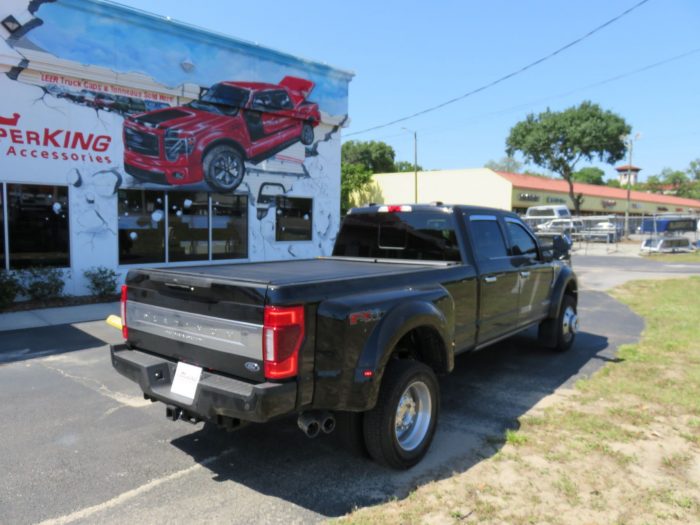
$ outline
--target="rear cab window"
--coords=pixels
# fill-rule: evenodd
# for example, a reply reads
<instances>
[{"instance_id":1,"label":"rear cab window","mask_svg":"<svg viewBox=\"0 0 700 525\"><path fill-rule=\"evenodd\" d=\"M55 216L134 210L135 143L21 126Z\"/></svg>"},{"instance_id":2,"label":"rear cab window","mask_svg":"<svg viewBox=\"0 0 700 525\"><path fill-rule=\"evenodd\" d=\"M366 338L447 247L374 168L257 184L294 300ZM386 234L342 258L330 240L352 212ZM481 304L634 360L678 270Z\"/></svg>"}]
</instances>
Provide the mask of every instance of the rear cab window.
<instances>
[{"instance_id":1,"label":"rear cab window","mask_svg":"<svg viewBox=\"0 0 700 525\"><path fill-rule=\"evenodd\" d=\"M345 218L335 243L333 256L362 257L380 259L392 259L461 262L461 258L453 214L449 212L422 210L411 211L356 213L349 214Z\"/></svg>"},{"instance_id":2,"label":"rear cab window","mask_svg":"<svg viewBox=\"0 0 700 525\"><path fill-rule=\"evenodd\" d=\"M503 233L495 215L470 215L469 219L472 238L476 258L480 260L488 260L508 257L508 251Z\"/></svg>"}]
</instances>

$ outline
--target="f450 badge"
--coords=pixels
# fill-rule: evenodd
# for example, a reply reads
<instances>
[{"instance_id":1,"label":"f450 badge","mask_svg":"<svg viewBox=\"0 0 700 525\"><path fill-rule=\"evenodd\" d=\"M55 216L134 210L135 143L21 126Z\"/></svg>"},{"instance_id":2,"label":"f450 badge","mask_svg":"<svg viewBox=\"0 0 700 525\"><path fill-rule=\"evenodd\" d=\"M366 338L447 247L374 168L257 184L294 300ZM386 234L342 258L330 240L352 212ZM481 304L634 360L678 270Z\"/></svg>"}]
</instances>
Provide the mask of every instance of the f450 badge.
<instances>
[{"instance_id":1,"label":"f450 badge","mask_svg":"<svg viewBox=\"0 0 700 525\"><path fill-rule=\"evenodd\" d=\"M355 325L361 322L366 323L377 321L383 316L384 312L378 309L371 309L373 310L368 310L350 313L348 316L349 324L351 325Z\"/></svg>"}]
</instances>

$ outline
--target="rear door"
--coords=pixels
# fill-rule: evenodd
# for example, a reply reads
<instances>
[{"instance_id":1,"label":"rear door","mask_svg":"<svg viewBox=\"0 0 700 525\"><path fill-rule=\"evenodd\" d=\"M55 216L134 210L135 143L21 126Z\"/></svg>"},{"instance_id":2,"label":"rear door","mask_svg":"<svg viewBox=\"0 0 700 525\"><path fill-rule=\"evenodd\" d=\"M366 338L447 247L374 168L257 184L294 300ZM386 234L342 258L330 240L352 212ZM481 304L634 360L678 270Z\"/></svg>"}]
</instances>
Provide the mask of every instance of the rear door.
<instances>
[{"instance_id":1,"label":"rear door","mask_svg":"<svg viewBox=\"0 0 700 525\"><path fill-rule=\"evenodd\" d=\"M466 217L467 224L475 256L480 272L478 329L477 344L481 344L512 331L518 323L519 276L517 268L513 266L509 255L504 232L496 215L474 214Z\"/></svg>"},{"instance_id":2,"label":"rear door","mask_svg":"<svg viewBox=\"0 0 700 525\"><path fill-rule=\"evenodd\" d=\"M511 217L505 217L505 223L509 241L509 250L513 266L517 269L517 273L520 284L518 324L523 325L537 321L546 315L550 303L551 287L553 276L553 268L551 264L542 261L535 238L521 221Z\"/></svg>"}]
</instances>

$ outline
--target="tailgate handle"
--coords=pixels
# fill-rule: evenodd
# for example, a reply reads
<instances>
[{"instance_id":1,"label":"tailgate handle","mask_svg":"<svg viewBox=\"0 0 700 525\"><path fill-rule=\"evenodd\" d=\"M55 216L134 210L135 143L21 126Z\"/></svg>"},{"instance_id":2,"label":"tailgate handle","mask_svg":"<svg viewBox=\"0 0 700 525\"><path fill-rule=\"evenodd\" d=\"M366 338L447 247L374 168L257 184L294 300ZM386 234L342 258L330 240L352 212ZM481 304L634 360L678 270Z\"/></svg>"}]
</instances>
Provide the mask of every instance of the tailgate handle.
<instances>
[{"instance_id":1,"label":"tailgate handle","mask_svg":"<svg viewBox=\"0 0 700 525\"><path fill-rule=\"evenodd\" d=\"M194 287L190 285L181 284L175 283L171 283L168 282L164 283L166 287L180 289L187 291L194 291Z\"/></svg>"},{"instance_id":2,"label":"tailgate handle","mask_svg":"<svg viewBox=\"0 0 700 525\"><path fill-rule=\"evenodd\" d=\"M160 282L169 287L182 290L193 291L193 287L204 288L211 288L211 280L202 278L190 277L190 276L182 278L181 276L176 277L154 274L150 276L150 280L156 282Z\"/></svg>"}]
</instances>

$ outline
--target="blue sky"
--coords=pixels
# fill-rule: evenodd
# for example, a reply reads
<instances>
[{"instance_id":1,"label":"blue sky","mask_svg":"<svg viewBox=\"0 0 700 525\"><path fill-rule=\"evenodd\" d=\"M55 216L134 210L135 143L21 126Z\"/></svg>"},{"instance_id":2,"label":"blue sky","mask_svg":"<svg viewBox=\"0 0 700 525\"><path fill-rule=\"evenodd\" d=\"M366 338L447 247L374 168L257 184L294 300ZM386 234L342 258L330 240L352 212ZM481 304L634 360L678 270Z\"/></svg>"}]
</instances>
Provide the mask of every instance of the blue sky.
<instances>
[{"instance_id":1,"label":"blue sky","mask_svg":"<svg viewBox=\"0 0 700 525\"><path fill-rule=\"evenodd\" d=\"M632 6L638 0L503 0L475 1L355 0L348 2L309 0L295 4L286 1L246 2L235 0L204 0L197 2L170 0L122 0L120 3L356 72L350 87L350 125L346 135L414 112L462 94L499 77L557 49ZM700 52L676 61L596 87L585 87L700 47L700 3L695 0L651 0L633 13L555 58L493 88L432 113L388 128L350 138L364 140L382 140L393 146L399 160L413 160L413 136L401 126L418 131L418 162L428 169L474 167L503 156L505 139L511 126L531 112L563 109L589 99L623 116L642 137L635 143L633 163L643 168L642 179L668 166L682 170L700 154ZM606 166L606 173L612 177L613 168Z\"/></svg>"}]
</instances>

